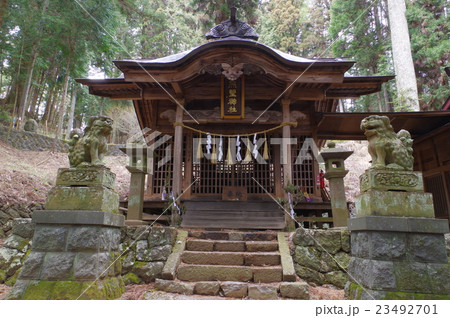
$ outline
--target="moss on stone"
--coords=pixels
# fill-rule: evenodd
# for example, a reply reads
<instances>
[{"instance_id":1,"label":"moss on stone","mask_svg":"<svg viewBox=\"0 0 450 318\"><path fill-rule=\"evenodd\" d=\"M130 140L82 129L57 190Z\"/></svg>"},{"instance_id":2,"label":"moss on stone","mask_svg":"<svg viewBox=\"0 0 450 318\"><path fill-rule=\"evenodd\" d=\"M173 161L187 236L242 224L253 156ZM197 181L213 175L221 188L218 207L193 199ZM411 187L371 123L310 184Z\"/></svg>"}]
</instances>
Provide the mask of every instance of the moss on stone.
<instances>
[{"instance_id":1,"label":"moss on stone","mask_svg":"<svg viewBox=\"0 0 450 318\"><path fill-rule=\"evenodd\" d=\"M133 269L139 269L147 265L149 263L147 262L136 261L134 264Z\"/></svg>"},{"instance_id":2,"label":"moss on stone","mask_svg":"<svg viewBox=\"0 0 450 318\"><path fill-rule=\"evenodd\" d=\"M348 289L348 298L352 300L356 300L361 299L363 290L361 286L357 284L353 283L350 283L350 285Z\"/></svg>"},{"instance_id":3,"label":"moss on stone","mask_svg":"<svg viewBox=\"0 0 450 318\"><path fill-rule=\"evenodd\" d=\"M20 268L15 272L13 276L9 277L5 282L5 285L13 287L16 282L19 275L23 267Z\"/></svg>"},{"instance_id":4,"label":"moss on stone","mask_svg":"<svg viewBox=\"0 0 450 318\"><path fill-rule=\"evenodd\" d=\"M16 248L17 250L25 252L26 250L30 250L27 246L29 245L30 241L30 239L20 238L22 239L18 240L18 243ZM19 235L18 237L20 237Z\"/></svg>"},{"instance_id":5,"label":"moss on stone","mask_svg":"<svg viewBox=\"0 0 450 318\"><path fill-rule=\"evenodd\" d=\"M47 281L41 280L43 281L34 281L29 283L28 287L24 293L22 300L47 300L52 299L51 297L54 285L56 284L56 281Z\"/></svg>"},{"instance_id":6,"label":"moss on stone","mask_svg":"<svg viewBox=\"0 0 450 318\"><path fill-rule=\"evenodd\" d=\"M57 281L54 287L52 292L51 299L66 300L74 300L78 298L81 294L82 290L81 290L83 282L71 281Z\"/></svg>"},{"instance_id":7,"label":"moss on stone","mask_svg":"<svg viewBox=\"0 0 450 318\"><path fill-rule=\"evenodd\" d=\"M4 283L5 281L7 276L5 271L4 270L0 270L0 283Z\"/></svg>"},{"instance_id":8,"label":"moss on stone","mask_svg":"<svg viewBox=\"0 0 450 318\"><path fill-rule=\"evenodd\" d=\"M24 256L23 256L21 260L22 262L23 263L31 252L31 248L29 248L26 252Z\"/></svg>"},{"instance_id":9,"label":"moss on stone","mask_svg":"<svg viewBox=\"0 0 450 318\"><path fill-rule=\"evenodd\" d=\"M82 300L99 300L106 299L106 297L103 284L99 281L93 283L91 282L85 282L82 284L81 291L82 289L79 299Z\"/></svg>"},{"instance_id":10,"label":"moss on stone","mask_svg":"<svg viewBox=\"0 0 450 318\"><path fill-rule=\"evenodd\" d=\"M123 280L126 286L127 285L134 284L138 284L142 281L141 280L136 274L130 272L124 276L123 275Z\"/></svg>"},{"instance_id":11,"label":"moss on stone","mask_svg":"<svg viewBox=\"0 0 450 318\"><path fill-rule=\"evenodd\" d=\"M379 299L384 300L450 300L450 295L433 294L419 293L408 292L392 291L387 291L384 296ZM353 283L352 282L348 288L348 298L353 300L357 300L361 299L362 295L363 289L360 285Z\"/></svg>"},{"instance_id":12,"label":"moss on stone","mask_svg":"<svg viewBox=\"0 0 450 318\"><path fill-rule=\"evenodd\" d=\"M122 257L118 257L121 255L117 252L110 252L110 260L113 261L114 261L114 265L113 272L114 270L114 275L120 275L122 271Z\"/></svg>"},{"instance_id":13,"label":"moss on stone","mask_svg":"<svg viewBox=\"0 0 450 318\"><path fill-rule=\"evenodd\" d=\"M108 278L104 280L93 282L95 283L87 282L83 283L82 288L82 293L79 298L85 300L110 300L119 298L125 291L125 288L121 278L115 277L111 278Z\"/></svg>"},{"instance_id":14,"label":"moss on stone","mask_svg":"<svg viewBox=\"0 0 450 318\"><path fill-rule=\"evenodd\" d=\"M295 266L295 270L298 276L308 282L312 282L321 285L325 283L325 278L324 274L306 267L301 266L297 264Z\"/></svg>"},{"instance_id":15,"label":"moss on stone","mask_svg":"<svg viewBox=\"0 0 450 318\"><path fill-rule=\"evenodd\" d=\"M450 300L450 295L427 294L422 293L418 293L396 292L387 292L385 296L381 299L384 300Z\"/></svg>"}]
</instances>

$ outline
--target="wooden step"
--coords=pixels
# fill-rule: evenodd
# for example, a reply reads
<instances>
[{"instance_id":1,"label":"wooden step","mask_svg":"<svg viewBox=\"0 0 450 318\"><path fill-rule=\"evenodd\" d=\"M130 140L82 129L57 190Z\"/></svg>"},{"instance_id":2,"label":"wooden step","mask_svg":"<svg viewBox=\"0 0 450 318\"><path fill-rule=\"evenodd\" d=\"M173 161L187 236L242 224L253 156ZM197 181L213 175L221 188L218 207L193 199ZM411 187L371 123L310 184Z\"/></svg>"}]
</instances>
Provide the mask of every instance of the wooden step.
<instances>
[{"instance_id":1,"label":"wooden step","mask_svg":"<svg viewBox=\"0 0 450 318\"><path fill-rule=\"evenodd\" d=\"M231 218L235 218L258 217L283 217L282 211L230 211L208 210L200 210L198 211L194 210L190 210L185 212L185 216L194 217L198 216L207 217L212 217L219 218L217 217Z\"/></svg>"},{"instance_id":2,"label":"wooden step","mask_svg":"<svg viewBox=\"0 0 450 318\"><path fill-rule=\"evenodd\" d=\"M224 222L204 221L184 221L181 223L181 227L186 228L198 228L221 229L260 229L262 230L267 229L280 230L284 229L285 225L284 220L283 222L277 221L270 221L252 222L234 221L236 222L231 221L227 222L223 221Z\"/></svg>"},{"instance_id":3,"label":"wooden step","mask_svg":"<svg viewBox=\"0 0 450 318\"><path fill-rule=\"evenodd\" d=\"M285 225L284 215L275 202L253 201L184 201L186 211L183 218L181 226L187 228L201 228L234 229L283 229Z\"/></svg>"},{"instance_id":4,"label":"wooden step","mask_svg":"<svg viewBox=\"0 0 450 318\"><path fill-rule=\"evenodd\" d=\"M269 216L260 215L256 212L248 213L217 213L192 212L184 214L181 226L188 228L206 228L229 229L283 229L285 226L285 221L284 216L280 213Z\"/></svg>"},{"instance_id":5,"label":"wooden step","mask_svg":"<svg viewBox=\"0 0 450 318\"><path fill-rule=\"evenodd\" d=\"M281 265L279 252L264 252L266 253L258 252L251 253L237 252L215 252L193 251L185 251L181 257L182 262L189 264L219 265L234 265L241 266L245 265L250 266L268 266Z\"/></svg>"},{"instance_id":6,"label":"wooden step","mask_svg":"<svg viewBox=\"0 0 450 318\"><path fill-rule=\"evenodd\" d=\"M261 212L262 211L275 211L280 210L278 204L272 201L268 202L260 201L185 201L184 204L186 211L206 211L210 210L217 211L246 211L250 212L255 211Z\"/></svg>"}]
</instances>

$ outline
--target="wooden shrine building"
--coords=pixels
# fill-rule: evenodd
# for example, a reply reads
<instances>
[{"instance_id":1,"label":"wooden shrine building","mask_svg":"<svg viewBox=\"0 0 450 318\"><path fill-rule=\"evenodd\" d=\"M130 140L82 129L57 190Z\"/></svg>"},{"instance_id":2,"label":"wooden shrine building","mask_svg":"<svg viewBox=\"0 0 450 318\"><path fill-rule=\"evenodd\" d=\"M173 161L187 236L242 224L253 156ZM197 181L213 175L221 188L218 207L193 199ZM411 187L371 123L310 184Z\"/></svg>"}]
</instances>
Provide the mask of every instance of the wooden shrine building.
<instances>
[{"instance_id":1,"label":"wooden shrine building","mask_svg":"<svg viewBox=\"0 0 450 318\"><path fill-rule=\"evenodd\" d=\"M77 81L88 86L91 94L118 100L132 100L140 126L146 133L148 145L153 145L144 192L144 209L162 208L166 194L181 195L180 200L185 209L182 226L201 227L256 228L285 228L285 217L273 199L286 196L284 186L290 183L301 187L310 197L310 202L302 204L301 209L329 209L329 203L324 202L320 189L316 184L319 166L313 155L312 141L319 146L327 139L363 139L364 135L358 130L363 114L335 114L339 99L354 98L380 91L381 85L395 76L375 76L353 77L345 74L356 62L339 58L307 59L287 54L257 42L257 35L250 26L232 16L230 20L225 21L213 28L206 36L210 41L191 50L158 59L130 59L113 62L123 73L123 77L110 79L78 79ZM428 122L434 127L440 126L446 118L436 117ZM416 123L411 127L401 127L410 130L413 135L425 126Z\"/></svg>"}]
</instances>

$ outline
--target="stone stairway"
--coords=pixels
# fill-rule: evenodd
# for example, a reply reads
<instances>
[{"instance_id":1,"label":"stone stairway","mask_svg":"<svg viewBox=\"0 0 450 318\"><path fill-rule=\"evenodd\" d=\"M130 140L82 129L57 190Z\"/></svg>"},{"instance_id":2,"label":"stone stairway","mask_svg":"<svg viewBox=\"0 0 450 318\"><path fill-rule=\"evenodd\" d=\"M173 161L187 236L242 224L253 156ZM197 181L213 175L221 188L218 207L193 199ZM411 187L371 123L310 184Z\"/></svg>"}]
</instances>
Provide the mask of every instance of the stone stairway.
<instances>
[{"instance_id":1,"label":"stone stairway","mask_svg":"<svg viewBox=\"0 0 450 318\"><path fill-rule=\"evenodd\" d=\"M284 298L309 299L309 289L307 284L303 282L296 282L296 276L287 241L286 233L269 231L259 232L213 231L179 231L176 245L163 270L162 279L156 279L155 288L159 290L184 294L194 294L237 298L258 299L273 299Z\"/></svg>"}]
</instances>

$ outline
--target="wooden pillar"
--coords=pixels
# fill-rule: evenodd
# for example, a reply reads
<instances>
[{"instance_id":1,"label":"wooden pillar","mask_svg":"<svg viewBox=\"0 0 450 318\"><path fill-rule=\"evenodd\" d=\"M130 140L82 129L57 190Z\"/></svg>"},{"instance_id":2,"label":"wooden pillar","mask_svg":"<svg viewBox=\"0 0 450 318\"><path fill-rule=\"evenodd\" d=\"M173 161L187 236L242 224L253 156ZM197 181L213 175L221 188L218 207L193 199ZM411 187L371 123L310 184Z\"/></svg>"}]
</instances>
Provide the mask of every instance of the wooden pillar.
<instances>
[{"instance_id":1,"label":"wooden pillar","mask_svg":"<svg viewBox=\"0 0 450 318\"><path fill-rule=\"evenodd\" d=\"M193 141L193 134L189 133L191 134L187 134L186 139L186 149L185 154L186 156L184 160L185 160L184 167L184 172L183 189L187 192L183 193L185 198L190 198L191 196L191 188L190 186L193 181L192 178L192 171Z\"/></svg>"},{"instance_id":2,"label":"wooden pillar","mask_svg":"<svg viewBox=\"0 0 450 318\"><path fill-rule=\"evenodd\" d=\"M183 108L177 105L175 120L176 124L174 130L175 130L174 137L174 152L173 159L174 157L173 168L173 177L172 175L173 181L172 192L175 197L179 196L182 192L182 187L183 183L182 176L183 151L183 127L177 123L182 123L183 117ZM179 100L179 102L182 106L184 104L184 100Z\"/></svg>"},{"instance_id":3,"label":"wooden pillar","mask_svg":"<svg viewBox=\"0 0 450 318\"><path fill-rule=\"evenodd\" d=\"M284 175L284 187L291 183L292 183L292 165L291 144L290 140L291 136L291 129L290 124L282 127L282 143L281 148L283 169ZM282 117L284 123L290 122L290 100L286 99L281 100L282 108ZM285 222L286 230L290 231L295 229L295 225L293 220L289 214L285 214ZM288 193L284 192L285 198L287 198L287 194Z\"/></svg>"},{"instance_id":4,"label":"wooden pillar","mask_svg":"<svg viewBox=\"0 0 450 318\"><path fill-rule=\"evenodd\" d=\"M282 180L282 176L281 172L282 168L281 159L281 154L280 149L281 145L272 145L274 151L273 152L273 158L274 164L275 170L274 168L275 188L275 193L276 197L280 197L284 196Z\"/></svg>"},{"instance_id":5,"label":"wooden pillar","mask_svg":"<svg viewBox=\"0 0 450 318\"><path fill-rule=\"evenodd\" d=\"M288 183L292 183L292 160L290 143L291 133L291 128L288 124L282 128L282 139L283 139L281 147L282 162L283 166L284 176L284 186L287 186ZM290 100L285 99L281 100L282 108L282 114L283 122L290 122Z\"/></svg>"},{"instance_id":6,"label":"wooden pillar","mask_svg":"<svg viewBox=\"0 0 450 318\"><path fill-rule=\"evenodd\" d=\"M182 194L183 188L182 170L183 156L183 127L179 124L182 123L184 109L180 106L181 104L184 108L184 100L178 100L179 104L177 104L175 119L174 136L173 166L172 185L172 192L175 199ZM178 212L172 206L171 220L171 224L175 224L175 217Z\"/></svg>"}]
</instances>

